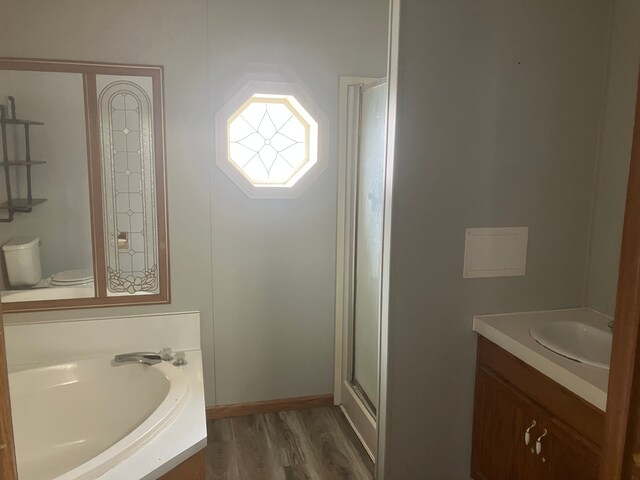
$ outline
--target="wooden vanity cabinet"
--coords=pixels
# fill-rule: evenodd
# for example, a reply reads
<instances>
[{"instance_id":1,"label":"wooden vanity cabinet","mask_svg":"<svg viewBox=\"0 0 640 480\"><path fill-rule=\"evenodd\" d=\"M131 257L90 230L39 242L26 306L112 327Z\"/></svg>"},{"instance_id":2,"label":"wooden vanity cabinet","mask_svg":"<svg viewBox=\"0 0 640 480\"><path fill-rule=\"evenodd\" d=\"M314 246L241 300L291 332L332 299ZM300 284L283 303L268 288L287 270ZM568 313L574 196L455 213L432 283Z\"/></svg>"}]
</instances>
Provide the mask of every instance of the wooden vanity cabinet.
<instances>
[{"instance_id":1,"label":"wooden vanity cabinet","mask_svg":"<svg viewBox=\"0 0 640 480\"><path fill-rule=\"evenodd\" d=\"M474 437L472 451L472 478L479 480L508 479L535 480L535 468L536 460L524 443L524 432L539 415L539 409L530 401L486 368L478 368L476 375L474 429Z\"/></svg>"},{"instance_id":2,"label":"wooden vanity cabinet","mask_svg":"<svg viewBox=\"0 0 640 480\"><path fill-rule=\"evenodd\" d=\"M548 435L542 440L543 448L541 455L545 460L538 469L540 473L539 479L569 480L567 479L598 480L600 457L599 448L591 444L581 435L557 419L547 416L543 412L542 426L547 429Z\"/></svg>"},{"instance_id":3,"label":"wooden vanity cabinet","mask_svg":"<svg viewBox=\"0 0 640 480\"><path fill-rule=\"evenodd\" d=\"M478 360L476 376L471 476L474 480L597 480L600 460L600 445L603 430L604 414L574 394L481 336L478 345ZM569 423L559 414L566 413ZM540 453L535 450L539 438ZM529 430L528 442L525 434Z\"/></svg>"}]
</instances>

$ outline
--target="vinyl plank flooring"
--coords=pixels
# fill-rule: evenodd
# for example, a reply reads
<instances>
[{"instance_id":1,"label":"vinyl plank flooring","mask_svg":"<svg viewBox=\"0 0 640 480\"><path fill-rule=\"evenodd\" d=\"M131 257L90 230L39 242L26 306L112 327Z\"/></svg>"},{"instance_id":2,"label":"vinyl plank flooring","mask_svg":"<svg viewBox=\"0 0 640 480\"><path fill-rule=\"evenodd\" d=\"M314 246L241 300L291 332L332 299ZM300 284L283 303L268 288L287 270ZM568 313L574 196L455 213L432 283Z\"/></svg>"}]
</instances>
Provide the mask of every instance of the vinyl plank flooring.
<instances>
[{"instance_id":1,"label":"vinyl plank flooring","mask_svg":"<svg viewBox=\"0 0 640 480\"><path fill-rule=\"evenodd\" d=\"M236 417L232 419L233 432L234 436L235 456L237 463L241 480L273 480L280 466L278 464L277 459L269 443L266 428L266 423L263 415L253 415L244 417Z\"/></svg>"},{"instance_id":2,"label":"vinyl plank flooring","mask_svg":"<svg viewBox=\"0 0 640 480\"><path fill-rule=\"evenodd\" d=\"M367 473L361 471L362 478L373 478L374 474L374 465L365 449L352 428L349 424L344 415L338 408L329 410L335 424L342 434L342 436L338 435L343 448L348 449L352 458L359 458L367 460L359 463L358 461L358 465L365 468Z\"/></svg>"},{"instance_id":3,"label":"vinyl plank flooring","mask_svg":"<svg viewBox=\"0 0 640 480\"><path fill-rule=\"evenodd\" d=\"M296 465L284 467L283 471L284 477L283 475L284 480L316 480L319 478L317 473L312 472L311 468L307 466L303 465Z\"/></svg>"},{"instance_id":4,"label":"vinyl plank flooring","mask_svg":"<svg viewBox=\"0 0 640 480\"><path fill-rule=\"evenodd\" d=\"M235 445L231 419L222 419L208 423L208 441L206 453L207 463L207 480L240 480L235 451Z\"/></svg>"},{"instance_id":5,"label":"vinyl plank flooring","mask_svg":"<svg viewBox=\"0 0 640 480\"><path fill-rule=\"evenodd\" d=\"M266 427L266 431L272 453L278 457L278 466L287 467L307 464L307 460L303 450L303 444L297 431L296 425L292 423L293 417L287 412L278 412L264 415Z\"/></svg>"},{"instance_id":6,"label":"vinyl plank flooring","mask_svg":"<svg viewBox=\"0 0 640 480\"><path fill-rule=\"evenodd\" d=\"M373 480L373 464L340 410L336 408L319 408L313 409L213 420L208 423L207 480Z\"/></svg>"},{"instance_id":7,"label":"vinyl plank flooring","mask_svg":"<svg viewBox=\"0 0 640 480\"><path fill-rule=\"evenodd\" d=\"M323 409L299 411L307 437L311 440L312 450L315 454L314 465L322 478L340 480L365 480L371 477L357 455L355 449L341 433L340 429L330 410Z\"/></svg>"},{"instance_id":8,"label":"vinyl plank flooring","mask_svg":"<svg viewBox=\"0 0 640 480\"><path fill-rule=\"evenodd\" d=\"M236 458L235 446L231 440L226 442L209 442L207 446L206 456L207 466L206 464L207 480L240 480L240 475Z\"/></svg>"},{"instance_id":9,"label":"vinyl plank flooring","mask_svg":"<svg viewBox=\"0 0 640 480\"><path fill-rule=\"evenodd\" d=\"M304 459L304 464L300 465L291 465L291 472L286 472L295 479L299 476L304 479L313 480L325 480L324 469L315 450L313 439L309 436L299 411L291 411L282 413L290 430L295 437Z\"/></svg>"},{"instance_id":10,"label":"vinyl plank flooring","mask_svg":"<svg viewBox=\"0 0 640 480\"><path fill-rule=\"evenodd\" d=\"M208 443L217 442L228 442L234 439L233 431L232 422L230 418L224 418L209 423L207 432L208 434Z\"/></svg>"}]
</instances>

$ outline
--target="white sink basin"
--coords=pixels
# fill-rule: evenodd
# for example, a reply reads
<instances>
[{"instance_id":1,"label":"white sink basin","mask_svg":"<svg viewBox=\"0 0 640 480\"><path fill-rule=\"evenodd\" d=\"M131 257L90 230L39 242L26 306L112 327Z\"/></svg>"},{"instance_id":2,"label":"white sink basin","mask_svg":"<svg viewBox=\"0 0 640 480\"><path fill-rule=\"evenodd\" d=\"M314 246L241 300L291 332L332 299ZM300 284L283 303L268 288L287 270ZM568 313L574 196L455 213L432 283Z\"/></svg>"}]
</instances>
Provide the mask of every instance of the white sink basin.
<instances>
[{"instance_id":1,"label":"white sink basin","mask_svg":"<svg viewBox=\"0 0 640 480\"><path fill-rule=\"evenodd\" d=\"M612 340L612 332L606 328L600 328L576 321L554 321L535 326L529 329L530 335L541 345L558 354L573 360L586 364L608 369L610 361Z\"/></svg>"}]
</instances>

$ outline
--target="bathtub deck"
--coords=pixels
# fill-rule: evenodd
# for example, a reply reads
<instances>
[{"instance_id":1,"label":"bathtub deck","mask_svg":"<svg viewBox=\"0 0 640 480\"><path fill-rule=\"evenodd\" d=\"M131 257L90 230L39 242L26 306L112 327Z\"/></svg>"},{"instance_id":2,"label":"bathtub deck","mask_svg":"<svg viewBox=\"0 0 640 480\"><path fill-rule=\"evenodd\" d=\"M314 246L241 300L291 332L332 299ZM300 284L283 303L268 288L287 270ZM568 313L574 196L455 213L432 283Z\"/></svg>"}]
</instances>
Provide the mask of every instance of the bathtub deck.
<instances>
[{"instance_id":1,"label":"bathtub deck","mask_svg":"<svg viewBox=\"0 0 640 480\"><path fill-rule=\"evenodd\" d=\"M208 421L207 480L373 480L373 464L339 409L331 407L239 417Z\"/></svg>"}]
</instances>

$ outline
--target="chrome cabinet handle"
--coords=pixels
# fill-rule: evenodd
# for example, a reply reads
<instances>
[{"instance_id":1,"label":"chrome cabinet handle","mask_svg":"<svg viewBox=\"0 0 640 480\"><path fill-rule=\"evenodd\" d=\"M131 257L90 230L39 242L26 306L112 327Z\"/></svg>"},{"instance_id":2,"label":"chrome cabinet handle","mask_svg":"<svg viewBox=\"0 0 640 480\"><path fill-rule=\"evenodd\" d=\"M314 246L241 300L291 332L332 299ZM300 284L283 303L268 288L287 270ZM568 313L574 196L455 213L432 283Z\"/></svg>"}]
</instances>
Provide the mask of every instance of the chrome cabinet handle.
<instances>
[{"instance_id":1,"label":"chrome cabinet handle","mask_svg":"<svg viewBox=\"0 0 640 480\"><path fill-rule=\"evenodd\" d=\"M542 451L542 445L541 441L548 433L547 428L543 429L543 434L539 437L538 438L536 442L536 454L539 455Z\"/></svg>"},{"instance_id":2,"label":"chrome cabinet handle","mask_svg":"<svg viewBox=\"0 0 640 480\"><path fill-rule=\"evenodd\" d=\"M536 424L536 420L532 420L532 424L526 429L524 439L525 445L528 446L530 442L530 433L531 429L535 427L537 423Z\"/></svg>"}]
</instances>

